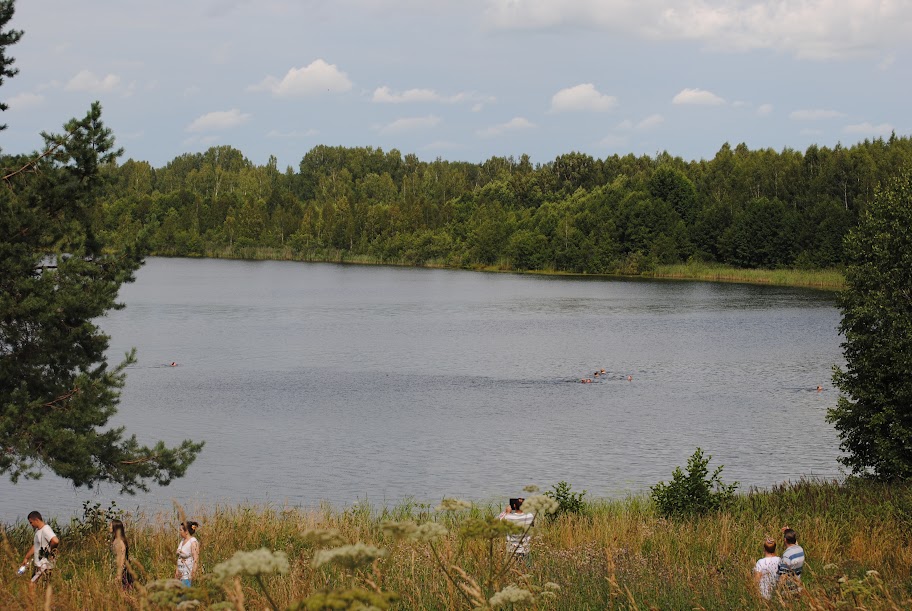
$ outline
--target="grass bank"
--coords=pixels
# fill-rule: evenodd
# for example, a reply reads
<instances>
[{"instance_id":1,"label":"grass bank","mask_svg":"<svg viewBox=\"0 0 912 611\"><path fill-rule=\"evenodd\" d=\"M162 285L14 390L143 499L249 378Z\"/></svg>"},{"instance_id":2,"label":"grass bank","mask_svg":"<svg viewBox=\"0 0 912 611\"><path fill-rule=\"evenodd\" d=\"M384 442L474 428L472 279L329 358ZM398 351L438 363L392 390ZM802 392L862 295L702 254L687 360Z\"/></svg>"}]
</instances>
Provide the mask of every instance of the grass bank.
<instances>
[{"instance_id":1,"label":"grass bank","mask_svg":"<svg viewBox=\"0 0 912 611\"><path fill-rule=\"evenodd\" d=\"M704 263L688 263L673 265L659 265L655 271L644 274L649 277L677 279L689 279L709 281L730 282L816 288L830 290L840 290L845 286L844 274L838 269L811 270L789 269L743 269Z\"/></svg>"},{"instance_id":2,"label":"grass bank","mask_svg":"<svg viewBox=\"0 0 912 611\"><path fill-rule=\"evenodd\" d=\"M792 269L744 269L714 264L695 262L671 265L659 265L654 271L638 273L624 273L597 275L558 271L552 269L538 270L514 270L508 260L502 260L493 265L475 265L467 266L445 260L431 260L418 263L405 259L385 259L367 255L353 254L344 250L322 250L303 254L290 248L257 247L207 249L201 257L260 261L265 260L383 265L443 269L464 269L489 272L524 273L540 275L623 277L639 277L761 284L815 288L827 290L841 290L844 286L844 276L839 269L808 270ZM161 256L174 256L173 253L154 253Z\"/></svg>"},{"instance_id":3,"label":"grass bank","mask_svg":"<svg viewBox=\"0 0 912 611\"><path fill-rule=\"evenodd\" d=\"M217 584L213 568L240 550L264 548L286 552L290 564L287 574L260 577L278 609L331 588L395 591L399 598L391 609L472 609L465 593L474 584L490 583L498 591L511 584L535 595L527 604L518 603L512 608L563 609L902 609L912 608L912 486L851 482L847 484L804 482L738 496L733 507L723 512L682 522L662 520L646 497L588 502L586 515L563 515L535 525L529 564L507 563L502 534L477 529L481 519L496 515L500 508L476 505L456 512L443 512L409 502L388 509L359 505L342 510L306 510L289 507L214 507L191 517L201 521L202 573L190 596L201 600L201 607L263 609L271 606L255 577ZM143 587L125 597L117 586L106 532L82 524L64 532L49 608L68 610L97 609L169 608L162 597L145 589L155 579L173 576L179 511L170 515L127 516L127 534ZM803 592L795 598L765 602L755 594L751 571L765 536L777 534L784 523L797 530L807 553ZM25 582L14 571L31 539L31 530L25 524L4 527L0 544L0 609L44 608L46 593L30 596ZM336 537L336 544L362 542L389 552L364 570L311 565L317 550ZM396 539L383 522L407 520L443 525L448 532L435 542ZM450 569L451 579L440 570L440 561L463 572Z\"/></svg>"}]
</instances>

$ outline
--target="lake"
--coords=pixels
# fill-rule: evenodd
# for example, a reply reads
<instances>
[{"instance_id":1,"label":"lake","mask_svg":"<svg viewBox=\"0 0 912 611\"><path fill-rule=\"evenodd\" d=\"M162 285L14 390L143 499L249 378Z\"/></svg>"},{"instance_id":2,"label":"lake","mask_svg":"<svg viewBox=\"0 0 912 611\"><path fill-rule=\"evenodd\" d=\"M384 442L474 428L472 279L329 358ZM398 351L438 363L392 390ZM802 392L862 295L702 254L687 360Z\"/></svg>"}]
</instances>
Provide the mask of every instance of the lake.
<instances>
[{"instance_id":1,"label":"lake","mask_svg":"<svg viewBox=\"0 0 912 611\"><path fill-rule=\"evenodd\" d=\"M185 478L146 494L119 498L116 489L78 490L50 474L36 482L0 483L0 521L19 520L31 509L66 519L87 500L150 512L171 507L172 498L191 508L204 504L247 502L315 506L324 500L340 507L366 500L379 507L409 497L436 504L443 496L502 501L532 483L546 489L563 479L594 497L617 497L644 492L685 462L698 445L725 467L722 479L760 488L804 477L839 478L837 435L824 417L839 395L830 383L832 365L842 363L833 293L803 289L716 283L542 276L346 265L151 258L120 295L127 307L99 321L111 338L112 363L134 346L139 360L130 368L117 419L144 442L206 440L206 447ZM603 367L607 373L588 385L579 382Z\"/></svg>"}]
</instances>

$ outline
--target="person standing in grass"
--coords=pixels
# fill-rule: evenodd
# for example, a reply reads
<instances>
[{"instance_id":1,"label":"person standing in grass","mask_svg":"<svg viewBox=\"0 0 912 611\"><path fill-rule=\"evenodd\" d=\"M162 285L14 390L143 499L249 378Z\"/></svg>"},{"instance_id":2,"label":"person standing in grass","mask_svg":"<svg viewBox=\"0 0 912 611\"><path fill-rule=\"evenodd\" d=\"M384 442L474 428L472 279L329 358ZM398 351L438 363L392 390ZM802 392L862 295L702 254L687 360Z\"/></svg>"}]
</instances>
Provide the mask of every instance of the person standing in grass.
<instances>
[{"instance_id":1,"label":"person standing in grass","mask_svg":"<svg viewBox=\"0 0 912 611\"><path fill-rule=\"evenodd\" d=\"M530 537L527 533L534 521L535 515L532 513L526 513L521 510L521 506L525 499L521 498L510 498L509 505L497 518L508 521L520 527L525 531L521 534L513 534L507 535L506 541L508 554L515 557L520 560L524 560L529 551Z\"/></svg>"},{"instance_id":2,"label":"person standing in grass","mask_svg":"<svg viewBox=\"0 0 912 611\"><path fill-rule=\"evenodd\" d=\"M185 586L190 587L197 571L199 563L200 544L194 535L200 525L194 521L185 521L180 524L180 532L181 540L177 549L177 567L175 573L175 578L181 581Z\"/></svg>"},{"instance_id":3,"label":"person standing in grass","mask_svg":"<svg viewBox=\"0 0 912 611\"><path fill-rule=\"evenodd\" d=\"M122 521L116 519L111 521L110 530L112 537L112 542L111 546L115 558L116 570L115 575L119 577L121 586L123 590L132 590L134 578L129 563L129 545L126 538L124 525Z\"/></svg>"},{"instance_id":4,"label":"person standing in grass","mask_svg":"<svg viewBox=\"0 0 912 611\"><path fill-rule=\"evenodd\" d=\"M34 557L35 572L31 580L32 587L40 578L49 579L54 567L59 540L50 525L46 524L38 511L33 511L28 514L27 519L30 525L35 531L33 545L25 555L21 567L27 567L30 560Z\"/></svg>"},{"instance_id":5,"label":"person standing in grass","mask_svg":"<svg viewBox=\"0 0 912 611\"><path fill-rule=\"evenodd\" d=\"M760 595L766 600L770 600L777 584L778 576L778 569L780 561L780 557L776 555L776 541L771 538L766 538L763 545L765 556L757 561L754 568L754 578L759 590Z\"/></svg>"},{"instance_id":6,"label":"person standing in grass","mask_svg":"<svg viewBox=\"0 0 912 611\"><path fill-rule=\"evenodd\" d=\"M801 576L805 560L805 554L804 550L797 542L797 532L787 526L782 529L786 547L782 554L777 571L780 583L784 583L789 591L794 593L800 590Z\"/></svg>"}]
</instances>

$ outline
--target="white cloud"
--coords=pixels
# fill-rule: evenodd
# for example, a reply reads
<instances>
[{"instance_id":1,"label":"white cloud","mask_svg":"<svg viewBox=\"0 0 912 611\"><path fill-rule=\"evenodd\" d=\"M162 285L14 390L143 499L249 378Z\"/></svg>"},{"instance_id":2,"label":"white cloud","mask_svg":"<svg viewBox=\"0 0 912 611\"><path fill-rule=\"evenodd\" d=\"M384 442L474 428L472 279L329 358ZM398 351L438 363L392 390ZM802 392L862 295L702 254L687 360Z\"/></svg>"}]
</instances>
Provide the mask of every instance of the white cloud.
<instances>
[{"instance_id":1,"label":"white cloud","mask_svg":"<svg viewBox=\"0 0 912 611\"><path fill-rule=\"evenodd\" d=\"M612 134L608 134L598 142L598 146L615 149L626 147L628 143L628 139L625 135Z\"/></svg>"},{"instance_id":2,"label":"white cloud","mask_svg":"<svg viewBox=\"0 0 912 611\"><path fill-rule=\"evenodd\" d=\"M283 132L278 130L271 130L265 135L269 138L284 139L302 139L315 136L319 133L318 130L312 129L302 131L292 130Z\"/></svg>"},{"instance_id":3,"label":"white cloud","mask_svg":"<svg viewBox=\"0 0 912 611\"><path fill-rule=\"evenodd\" d=\"M421 117L400 118L386 125L382 126L378 129L379 133L384 134L398 133L408 131L432 128L439 124L441 120L439 117L432 115Z\"/></svg>"},{"instance_id":4,"label":"white cloud","mask_svg":"<svg viewBox=\"0 0 912 611\"><path fill-rule=\"evenodd\" d=\"M664 122L664 117L660 114L652 114L637 122L627 119L621 122L617 125L617 129L622 130L647 130L656 127Z\"/></svg>"},{"instance_id":5,"label":"white cloud","mask_svg":"<svg viewBox=\"0 0 912 611\"><path fill-rule=\"evenodd\" d=\"M281 80L274 77L268 76L258 84L247 87L249 91L268 91L277 96L306 96L327 93L343 93L352 89L352 84L346 73L340 71L336 65L327 63L322 59L317 59L307 66L300 68L291 68Z\"/></svg>"},{"instance_id":6,"label":"white cloud","mask_svg":"<svg viewBox=\"0 0 912 611\"><path fill-rule=\"evenodd\" d=\"M597 91L592 83L585 83L558 91L551 99L551 111L555 112L578 111L591 111L602 112L609 111L617 105L617 98Z\"/></svg>"},{"instance_id":7,"label":"white cloud","mask_svg":"<svg viewBox=\"0 0 912 611\"><path fill-rule=\"evenodd\" d=\"M477 131L476 134L481 137L485 138L498 136L508 132L532 129L536 127L533 123L522 117L516 117L507 122L489 127Z\"/></svg>"},{"instance_id":8,"label":"white cloud","mask_svg":"<svg viewBox=\"0 0 912 611\"><path fill-rule=\"evenodd\" d=\"M848 134L866 135L875 136L889 136L894 130L893 126L887 123L882 123L878 125L873 125L869 122L862 122L864 123L848 125L843 128L843 131Z\"/></svg>"},{"instance_id":9,"label":"white cloud","mask_svg":"<svg viewBox=\"0 0 912 611\"><path fill-rule=\"evenodd\" d=\"M759 105L756 112L758 116L767 116L773 112L773 105L768 103Z\"/></svg>"},{"instance_id":10,"label":"white cloud","mask_svg":"<svg viewBox=\"0 0 912 611\"><path fill-rule=\"evenodd\" d=\"M893 0L779 0L595 0L488 0L484 20L489 27L508 29L594 28L624 36L630 35L649 40L692 40L723 52L768 49L788 52L802 58L823 59L854 56L876 56L888 53L898 46L908 46L908 33L912 27L912 3Z\"/></svg>"},{"instance_id":11,"label":"white cloud","mask_svg":"<svg viewBox=\"0 0 912 611\"><path fill-rule=\"evenodd\" d=\"M113 74L109 74L104 77L100 77L88 70L82 70L72 78L63 88L67 91L79 91L93 93L102 93L109 92L115 89L120 82L120 77Z\"/></svg>"},{"instance_id":12,"label":"white cloud","mask_svg":"<svg viewBox=\"0 0 912 611\"><path fill-rule=\"evenodd\" d=\"M636 129L644 130L649 129L656 127L664 122L664 117L659 114L653 114L643 119L635 125Z\"/></svg>"},{"instance_id":13,"label":"white cloud","mask_svg":"<svg viewBox=\"0 0 912 611\"><path fill-rule=\"evenodd\" d=\"M845 116L844 113L834 110L828 109L803 109L799 110L795 110L789 114L789 118L793 120L808 121L824 120L842 117Z\"/></svg>"},{"instance_id":14,"label":"white cloud","mask_svg":"<svg viewBox=\"0 0 912 611\"><path fill-rule=\"evenodd\" d=\"M725 103L725 100L719 96L709 91L696 88L686 88L673 97L672 103L679 105L689 104L696 105L720 105Z\"/></svg>"},{"instance_id":15,"label":"white cloud","mask_svg":"<svg viewBox=\"0 0 912 611\"><path fill-rule=\"evenodd\" d=\"M885 71L889 69L895 62L896 58L895 53L887 53L881 60L877 65L877 69L881 71Z\"/></svg>"},{"instance_id":16,"label":"white cloud","mask_svg":"<svg viewBox=\"0 0 912 611\"><path fill-rule=\"evenodd\" d=\"M820 136L824 134L824 131L819 129L805 128L800 130L799 134L806 136Z\"/></svg>"},{"instance_id":17,"label":"white cloud","mask_svg":"<svg viewBox=\"0 0 912 611\"><path fill-rule=\"evenodd\" d=\"M30 93L21 93L10 98L7 102L10 110L22 110L35 107L41 105L45 99L43 95Z\"/></svg>"},{"instance_id":18,"label":"white cloud","mask_svg":"<svg viewBox=\"0 0 912 611\"><path fill-rule=\"evenodd\" d=\"M394 91L387 86L380 86L373 92L372 99L373 103L388 103L392 104L409 103L443 103L447 104L474 103L473 110L476 108L481 109L484 104L496 101L494 97L474 92L462 92L450 95L444 95L432 89L420 88L411 89L400 92Z\"/></svg>"},{"instance_id":19,"label":"white cloud","mask_svg":"<svg viewBox=\"0 0 912 611\"><path fill-rule=\"evenodd\" d=\"M372 101L376 103L400 103L423 102L437 102L442 101L442 96L435 91L430 89L410 89L400 93L394 92L388 87L383 86L376 89L373 94Z\"/></svg>"},{"instance_id":20,"label":"white cloud","mask_svg":"<svg viewBox=\"0 0 912 611\"><path fill-rule=\"evenodd\" d=\"M205 114L194 120L185 130L189 132L200 132L217 131L236 127L250 120L251 114L243 113L237 108L226 111L216 111Z\"/></svg>"}]
</instances>

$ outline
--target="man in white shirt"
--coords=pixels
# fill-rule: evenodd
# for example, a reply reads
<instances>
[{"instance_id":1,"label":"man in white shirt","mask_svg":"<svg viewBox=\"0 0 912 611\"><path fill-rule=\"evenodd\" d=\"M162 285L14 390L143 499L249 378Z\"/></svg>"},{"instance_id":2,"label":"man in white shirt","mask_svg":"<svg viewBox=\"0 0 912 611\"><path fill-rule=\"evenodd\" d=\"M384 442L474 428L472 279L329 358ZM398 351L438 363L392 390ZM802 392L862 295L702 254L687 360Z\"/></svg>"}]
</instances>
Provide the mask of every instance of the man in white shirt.
<instances>
[{"instance_id":1,"label":"man in white shirt","mask_svg":"<svg viewBox=\"0 0 912 611\"><path fill-rule=\"evenodd\" d=\"M33 546L27 552L21 565L26 568L33 557L36 570L31 580L33 586L41 577L48 578L53 570L57 549L59 545L59 539L48 524L44 522L40 512L32 511L28 516L28 522L35 531Z\"/></svg>"},{"instance_id":2,"label":"man in white shirt","mask_svg":"<svg viewBox=\"0 0 912 611\"><path fill-rule=\"evenodd\" d=\"M529 550L529 546L531 537L527 534L530 527L533 523L535 516L533 513L526 513L521 510L521 506L525 499L521 498L509 499L509 506L499 515L499 519L506 520L522 528L524 532L521 534L511 534L506 536L507 544L507 553L513 556L520 560L524 560Z\"/></svg>"}]
</instances>

